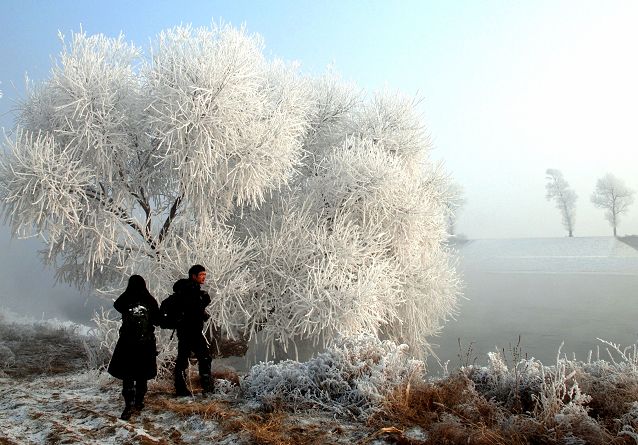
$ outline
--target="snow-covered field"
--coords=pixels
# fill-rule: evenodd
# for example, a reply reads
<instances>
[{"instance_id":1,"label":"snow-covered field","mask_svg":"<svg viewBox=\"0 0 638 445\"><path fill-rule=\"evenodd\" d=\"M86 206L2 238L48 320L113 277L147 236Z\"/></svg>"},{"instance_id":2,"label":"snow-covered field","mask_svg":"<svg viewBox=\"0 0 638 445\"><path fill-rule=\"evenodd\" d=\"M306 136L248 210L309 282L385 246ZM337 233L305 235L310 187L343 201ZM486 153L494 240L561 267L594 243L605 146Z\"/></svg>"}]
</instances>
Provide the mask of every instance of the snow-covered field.
<instances>
[{"instance_id":1,"label":"snow-covered field","mask_svg":"<svg viewBox=\"0 0 638 445\"><path fill-rule=\"evenodd\" d=\"M473 240L462 246L463 267L470 270L476 269L489 273L569 274L618 275L638 276L638 250L614 237L566 237L560 238L499 239Z\"/></svg>"},{"instance_id":2,"label":"snow-covered field","mask_svg":"<svg viewBox=\"0 0 638 445\"><path fill-rule=\"evenodd\" d=\"M464 351L472 344L473 354L482 359L487 352L517 344L519 335L523 353L537 358L546 363L552 363L561 344L565 342L562 352L575 355L583 361L591 350L595 355L602 344L597 337L626 345L635 343L638 338L638 325L634 322L638 311L638 250L613 237L540 238L539 239L495 239L471 241L459 247L460 259L459 269L465 284L465 299L461 299L458 318L447 323L440 337L433 340L440 345L438 352L443 360L450 360L450 366L458 365L459 337Z\"/></svg>"}]
</instances>

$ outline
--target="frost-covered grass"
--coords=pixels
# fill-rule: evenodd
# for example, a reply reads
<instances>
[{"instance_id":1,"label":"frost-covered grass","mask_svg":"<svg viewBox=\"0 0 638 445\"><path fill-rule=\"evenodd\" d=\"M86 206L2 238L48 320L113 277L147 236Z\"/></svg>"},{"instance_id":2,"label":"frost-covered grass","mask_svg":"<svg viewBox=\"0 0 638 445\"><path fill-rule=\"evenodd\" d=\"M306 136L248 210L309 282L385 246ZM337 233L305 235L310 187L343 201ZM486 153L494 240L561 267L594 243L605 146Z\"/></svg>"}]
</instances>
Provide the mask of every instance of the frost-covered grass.
<instances>
[{"instance_id":1,"label":"frost-covered grass","mask_svg":"<svg viewBox=\"0 0 638 445\"><path fill-rule=\"evenodd\" d=\"M241 376L215 365L215 395L205 399L199 395L195 366L190 366L190 383L196 394L193 398L174 398L170 376L151 381L145 409L128 423L117 419L122 408L120 381L97 369L88 370L89 363L95 366L94 358L86 354L86 337L80 330L45 322L31 323L12 321L3 316L0 320L5 369L0 381L0 444L60 443L155 444L207 443L238 444L382 444L633 444L638 443L638 358L636 346L626 349L609 342L603 342L604 355L583 361L570 360L559 353L551 366L523 356L520 350L489 353L485 364L468 364L442 377L431 377L424 362L412 359L408 347L367 337L347 338L306 362L289 361L260 363ZM21 358L24 346L36 342L43 357L52 356L54 348L67 358L68 367L60 368L42 359L39 367L29 368L34 361Z\"/></svg>"},{"instance_id":2,"label":"frost-covered grass","mask_svg":"<svg viewBox=\"0 0 638 445\"><path fill-rule=\"evenodd\" d=\"M97 368L106 362L109 358L101 352L96 338L87 327L69 322L64 322L57 320L35 320L18 316L5 310L0 313L0 377L5 375L24 378L36 375L66 373L82 369Z\"/></svg>"}]
</instances>

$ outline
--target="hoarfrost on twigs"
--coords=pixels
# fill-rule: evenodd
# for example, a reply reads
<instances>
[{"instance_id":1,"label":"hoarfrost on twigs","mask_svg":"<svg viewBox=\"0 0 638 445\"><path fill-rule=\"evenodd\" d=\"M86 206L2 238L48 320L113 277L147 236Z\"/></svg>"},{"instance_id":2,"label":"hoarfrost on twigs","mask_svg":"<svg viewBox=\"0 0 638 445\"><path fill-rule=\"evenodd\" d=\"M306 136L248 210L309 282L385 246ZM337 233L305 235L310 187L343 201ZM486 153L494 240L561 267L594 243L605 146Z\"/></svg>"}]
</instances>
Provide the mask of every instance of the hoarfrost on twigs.
<instances>
[{"instance_id":1,"label":"hoarfrost on twigs","mask_svg":"<svg viewBox=\"0 0 638 445\"><path fill-rule=\"evenodd\" d=\"M330 72L318 79L302 75L296 65L264 57L262 38L226 24L200 28L180 26L159 33L146 52L120 37L76 33L67 39L47 81L32 85L19 109L18 127L5 142L5 153L0 159L0 188L2 211L17 236L38 236L47 244L44 261L56 268L59 279L112 297L121 292L130 274L144 275L152 294L161 300L169 294L172 283L196 263L206 266L212 299L210 323L232 337L255 338L271 351L288 351L298 339L327 345L338 335L378 334L409 345L415 355L428 349L427 337L438 332L455 307L458 288L456 272L444 243L448 176L428 159L430 144L414 100L385 90L368 97ZM114 332L104 313L101 332Z\"/></svg>"},{"instance_id":2,"label":"hoarfrost on twigs","mask_svg":"<svg viewBox=\"0 0 638 445\"><path fill-rule=\"evenodd\" d=\"M422 361L411 359L407 345L398 345L389 341L381 341L373 337L363 335L341 340L334 346L306 362L288 360L277 363L265 362L253 366L244 380L242 385L248 396L268 405L283 402L288 406L300 409L312 407L334 411L341 415L366 418L381 407L387 396L397 388L409 382L413 378L425 378L425 366Z\"/></svg>"}]
</instances>

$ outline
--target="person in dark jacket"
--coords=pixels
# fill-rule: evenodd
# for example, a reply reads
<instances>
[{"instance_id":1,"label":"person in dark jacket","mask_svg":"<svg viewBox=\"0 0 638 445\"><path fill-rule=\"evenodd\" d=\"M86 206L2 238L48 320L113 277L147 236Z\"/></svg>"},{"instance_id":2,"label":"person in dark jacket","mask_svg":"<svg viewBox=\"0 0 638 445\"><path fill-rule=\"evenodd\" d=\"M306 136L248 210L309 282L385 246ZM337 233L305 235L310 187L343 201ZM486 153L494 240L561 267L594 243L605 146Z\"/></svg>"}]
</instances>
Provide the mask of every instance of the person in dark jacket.
<instances>
[{"instance_id":1,"label":"person in dark jacket","mask_svg":"<svg viewBox=\"0 0 638 445\"><path fill-rule=\"evenodd\" d=\"M122 394L125 401L125 407L120 419L129 420L134 410L141 410L144 406L143 400L147 390L147 380L154 378L157 374L157 365L156 361L157 351L154 331L159 319L159 309L157 301L148 291L144 279L139 275L133 275L129 278L126 290L117 299L114 303L114 308L122 314L122 324L119 331L119 337L108 367L108 372L114 377L123 380Z\"/></svg>"},{"instance_id":2,"label":"person in dark jacket","mask_svg":"<svg viewBox=\"0 0 638 445\"><path fill-rule=\"evenodd\" d=\"M211 301L210 295L201 289L201 285L205 283L206 275L205 267L198 265L194 265L189 270L189 279L179 279L173 286L173 290L177 296L176 311L180 314L177 325L178 349L175 367L175 390L177 396L188 396L192 395L187 387L185 379L185 372L188 367L188 361L192 351L198 360L199 373L203 396L212 391L211 370L211 355L203 331L204 323L209 317L205 309Z\"/></svg>"}]
</instances>

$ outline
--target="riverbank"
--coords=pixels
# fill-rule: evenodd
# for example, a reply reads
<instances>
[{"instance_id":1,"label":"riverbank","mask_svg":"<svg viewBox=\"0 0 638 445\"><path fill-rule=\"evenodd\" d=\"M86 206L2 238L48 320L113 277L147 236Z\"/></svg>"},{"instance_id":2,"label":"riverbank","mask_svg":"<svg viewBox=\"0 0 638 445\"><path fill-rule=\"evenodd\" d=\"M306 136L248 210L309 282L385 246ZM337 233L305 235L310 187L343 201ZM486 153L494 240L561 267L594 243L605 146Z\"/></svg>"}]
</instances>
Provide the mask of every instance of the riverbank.
<instances>
[{"instance_id":1,"label":"riverbank","mask_svg":"<svg viewBox=\"0 0 638 445\"><path fill-rule=\"evenodd\" d=\"M638 365L635 348L627 350L606 344L615 360L594 359L584 362L560 358L549 367L537 360L521 358L521 351L513 348L508 355L490 352L484 364L468 364L442 378L431 377L423 362L411 359L407 347L363 338L349 340L304 363L290 361L257 365L236 380L217 378L215 395L202 399L193 366L190 371L194 397L174 398L169 376L165 375L151 382L145 408L126 423L118 418L122 406L120 382L98 369L87 369L97 356L78 329L47 324L24 325L4 322L0 352L13 359L5 362L0 383L0 444L40 444L44 443L99 444L383 444L633 444L638 442ZM48 366L61 343L76 349L73 357L84 356L65 369ZM37 346L42 366L24 367L23 342Z\"/></svg>"}]
</instances>

